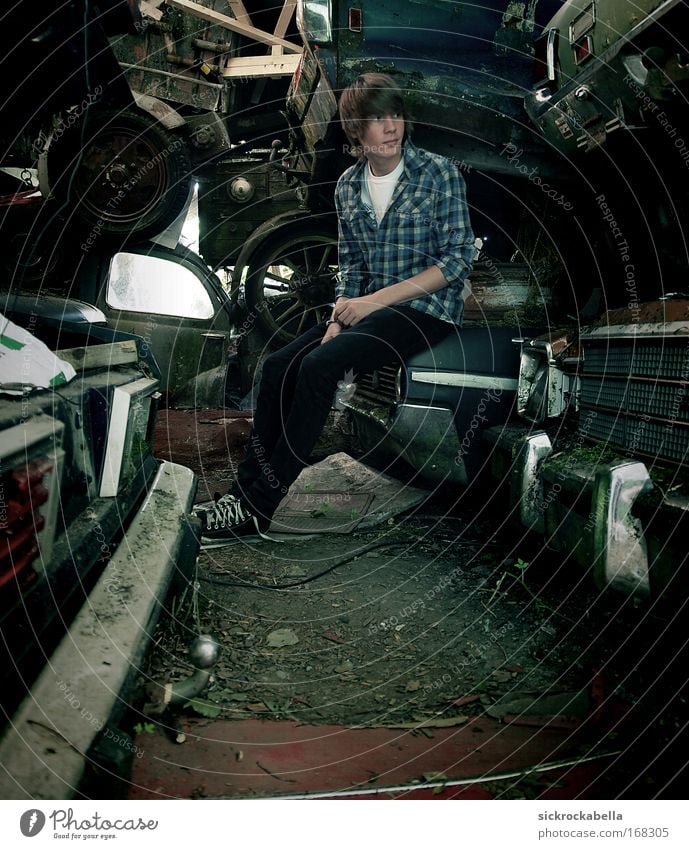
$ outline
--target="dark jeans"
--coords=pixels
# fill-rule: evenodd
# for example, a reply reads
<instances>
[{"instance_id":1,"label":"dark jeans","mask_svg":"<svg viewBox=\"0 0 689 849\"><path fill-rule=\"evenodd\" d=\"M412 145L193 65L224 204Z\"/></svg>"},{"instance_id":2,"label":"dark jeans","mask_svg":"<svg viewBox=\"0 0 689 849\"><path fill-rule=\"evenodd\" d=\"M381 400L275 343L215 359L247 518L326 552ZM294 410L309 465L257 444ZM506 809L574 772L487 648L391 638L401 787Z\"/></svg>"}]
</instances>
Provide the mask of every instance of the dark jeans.
<instances>
[{"instance_id":1,"label":"dark jeans","mask_svg":"<svg viewBox=\"0 0 689 849\"><path fill-rule=\"evenodd\" d=\"M435 344L452 330L452 325L410 307L399 306L379 309L353 327L344 329L326 344L320 344L326 329L325 323L319 324L267 358L264 362L251 434L245 456L238 467L232 493L248 502L253 511L265 519L270 519L290 486L305 466L326 422L338 384L350 370L356 375L396 362Z\"/></svg>"}]
</instances>

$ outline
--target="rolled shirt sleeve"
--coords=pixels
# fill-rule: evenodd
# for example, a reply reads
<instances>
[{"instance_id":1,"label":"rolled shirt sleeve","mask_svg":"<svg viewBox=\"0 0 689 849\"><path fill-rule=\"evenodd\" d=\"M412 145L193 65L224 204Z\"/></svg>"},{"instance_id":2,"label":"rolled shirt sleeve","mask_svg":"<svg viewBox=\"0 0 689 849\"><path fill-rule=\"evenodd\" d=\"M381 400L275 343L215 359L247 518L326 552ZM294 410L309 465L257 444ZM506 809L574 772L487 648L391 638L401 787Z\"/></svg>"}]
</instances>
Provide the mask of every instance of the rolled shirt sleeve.
<instances>
[{"instance_id":1,"label":"rolled shirt sleeve","mask_svg":"<svg viewBox=\"0 0 689 849\"><path fill-rule=\"evenodd\" d=\"M448 170L447 191L438 193L435 220L442 223L434 229L437 244L435 265L440 268L449 286L453 286L462 289L471 270L475 253L474 237L469 218L465 183L461 174L455 168Z\"/></svg>"}]
</instances>

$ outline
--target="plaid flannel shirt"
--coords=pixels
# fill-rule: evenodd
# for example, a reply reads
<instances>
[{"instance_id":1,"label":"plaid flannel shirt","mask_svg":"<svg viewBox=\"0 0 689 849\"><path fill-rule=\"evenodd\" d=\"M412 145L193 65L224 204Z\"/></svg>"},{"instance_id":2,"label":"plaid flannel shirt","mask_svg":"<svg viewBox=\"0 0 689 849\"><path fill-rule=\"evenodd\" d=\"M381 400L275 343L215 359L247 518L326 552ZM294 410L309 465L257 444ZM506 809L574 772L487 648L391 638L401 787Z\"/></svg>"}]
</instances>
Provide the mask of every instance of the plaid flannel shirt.
<instances>
[{"instance_id":1,"label":"plaid flannel shirt","mask_svg":"<svg viewBox=\"0 0 689 849\"><path fill-rule=\"evenodd\" d=\"M409 278L434 265L440 268L449 285L439 290L404 303L445 321L460 324L468 288L466 282L474 256L474 238L469 220L464 180L458 170L448 159L416 147L407 140L404 149L404 168L382 221L378 225L366 188L366 160L361 160L345 171L338 181L335 193L339 232L339 280L336 289L336 297L355 297L364 295Z\"/></svg>"}]
</instances>

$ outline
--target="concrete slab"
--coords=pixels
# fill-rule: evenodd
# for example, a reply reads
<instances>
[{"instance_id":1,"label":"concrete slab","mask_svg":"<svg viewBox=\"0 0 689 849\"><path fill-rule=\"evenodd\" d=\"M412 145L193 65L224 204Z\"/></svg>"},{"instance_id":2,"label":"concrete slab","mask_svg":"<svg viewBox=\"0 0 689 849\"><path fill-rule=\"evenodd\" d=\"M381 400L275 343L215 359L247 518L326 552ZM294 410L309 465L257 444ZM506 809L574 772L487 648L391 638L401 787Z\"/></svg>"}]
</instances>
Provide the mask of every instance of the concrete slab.
<instances>
[{"instance_id":1,"label":"concrete slab","mask_svg":"<svg viewBox=\"0 0 689 849\"><path fill-rule=\"evenodd\" d=\"M304 469L281 503L271 525L270 533L348 533L355 529L360 531L374 527L422 503L429 496L427 492L372 469L343 452L338 452L315 464Z\"/></svg>"}]
</instances>

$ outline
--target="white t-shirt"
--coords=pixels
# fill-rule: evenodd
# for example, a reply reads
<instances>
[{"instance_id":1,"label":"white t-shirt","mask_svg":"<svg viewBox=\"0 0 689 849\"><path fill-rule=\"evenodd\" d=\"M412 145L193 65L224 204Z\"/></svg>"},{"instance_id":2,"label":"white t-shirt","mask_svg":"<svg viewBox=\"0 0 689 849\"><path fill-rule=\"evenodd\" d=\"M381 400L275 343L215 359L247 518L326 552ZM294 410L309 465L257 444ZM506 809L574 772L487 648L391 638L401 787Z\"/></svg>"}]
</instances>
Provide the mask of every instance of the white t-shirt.
<instances>
[{"instance_id":1,"label":"white t-shirt","mask_svg":"<svg viewBox=\"0 0 689 849\"><path fill-rule=\"evenodd\" d=\"M372 173L369 164L366 170L366 176L367 188L376 217L378 223L380 224L388 207L397 183L404 169L404 160L402 158L394 170L388 174L381 176L376 176Z\"/></svg>"}]
</instances>

